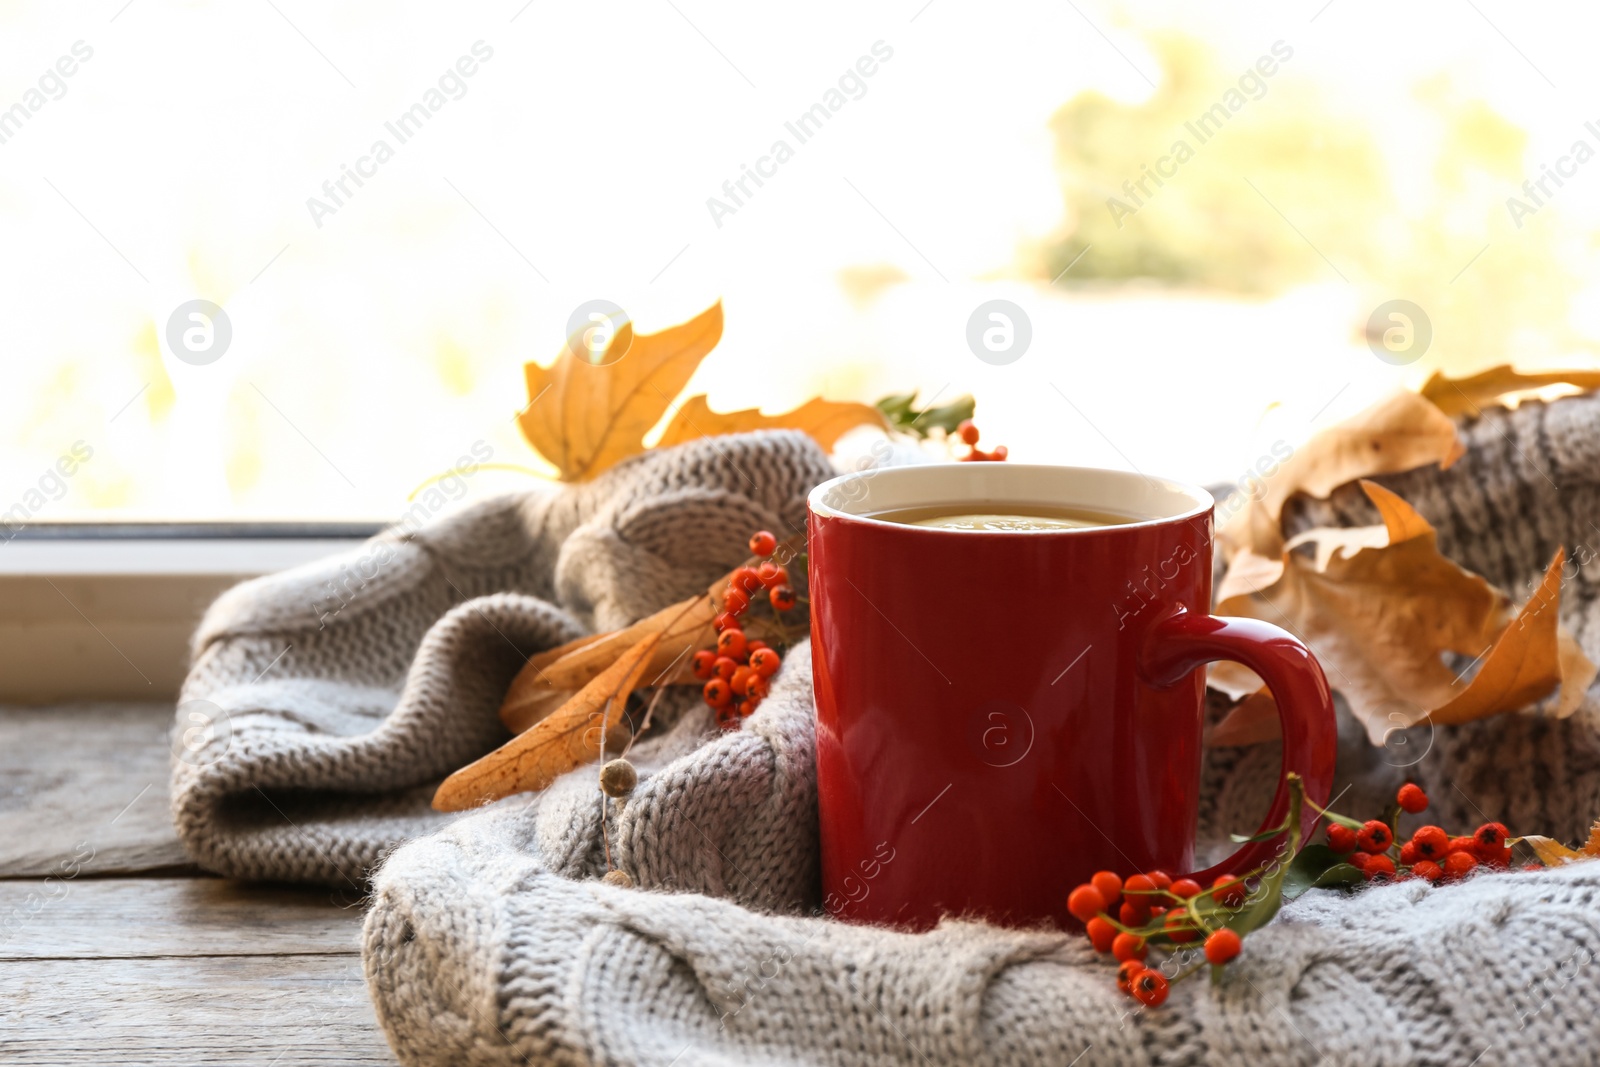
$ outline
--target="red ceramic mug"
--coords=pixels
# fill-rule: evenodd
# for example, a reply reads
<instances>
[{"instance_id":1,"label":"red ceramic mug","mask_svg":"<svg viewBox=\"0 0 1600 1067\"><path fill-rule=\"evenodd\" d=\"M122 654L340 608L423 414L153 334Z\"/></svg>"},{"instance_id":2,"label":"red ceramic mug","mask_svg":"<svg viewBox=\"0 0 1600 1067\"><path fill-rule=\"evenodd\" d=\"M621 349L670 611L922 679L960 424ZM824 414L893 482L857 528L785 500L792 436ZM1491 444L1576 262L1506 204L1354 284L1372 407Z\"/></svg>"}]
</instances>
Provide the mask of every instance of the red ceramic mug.
<instances>
[{"instance_id":1,"label":"red ceramic mug","mask_svg":"<svg viewBox=\"0 0 1600 1067\"><path fill-rule=\"evenodd\" d=\"M829 913L846 920L922 929L948 914L974 916L1009 925L1072 925L1064 898L1097 870L1192 872L1199 786L1204 663L1237 660L1260 674L1278 700L1284 735L1283 769L1301 774L1309 798L1325 806L1333 775L1336 727L1329 686L1309 650L1286 631L1260 621L1210 616L1213 500L1204 489L1120 471L1000 463L958 463L857 472L822 484L810 494L808 538L823 891ZM1072 507L1129 517L1123 524L1066 530L991 533L920 526L872 517L901 509L942 506L973 512L1004 512L1008 504ZM1270 858L1279 841L1247 843L1225 862L1192 875L1204 883L1222 873L1240 873ZM1261 829L1282 822L1288 799L1281 785ZM1301 832L1309 834L1317 819L1309 810Z\"/></svg>"}]
</instances>

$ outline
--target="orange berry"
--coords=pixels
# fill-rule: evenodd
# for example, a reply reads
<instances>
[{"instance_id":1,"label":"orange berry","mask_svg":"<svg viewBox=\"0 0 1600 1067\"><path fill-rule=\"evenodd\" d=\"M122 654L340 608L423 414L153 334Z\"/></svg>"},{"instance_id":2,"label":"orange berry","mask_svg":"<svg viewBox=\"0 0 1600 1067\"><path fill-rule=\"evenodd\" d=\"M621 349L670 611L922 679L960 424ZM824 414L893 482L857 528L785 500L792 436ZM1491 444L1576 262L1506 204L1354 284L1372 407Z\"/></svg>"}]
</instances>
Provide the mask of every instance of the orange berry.
<instances>
[{"instance_id":1,"label":"orange berry","mask_svg":"<svg viewBox=\"0 0 1600 1067\"><path fill-rule=\"evenodd\" d=\"M758 705L760 701L749 699L739 700L736 706L737 714L742 718L747 717L753 713Z\"/></svg>"},{"instance_id":2,"label":"orange berry","mask_svg":"<svg viewBox=\"0 0 1600 1067\"><path fill-rule=\"evenodd\" d=\"M1424 879L1431 883L1436 883L1443 877L1444 871L1439 865L1430 860L1423 859L1417 862L1412 868L1412 873L1416 876Z\"/></svg>"},{"instance_id":3,"label":"orange berry","mask_svg":"<svg viewBox=\"0 0 1600 1067\"><path fill-rule=\"evenodd\" d=\"M1105 910L1109 911L1119 901L1123 887L1122 878L1113 872L1104 870L1095 873L1092 877L1091 882L1100 892L1105 902Z\"/></svg>"},{"instance_id":4,"label":"orange berry","mask_svg":"<svg viewBox=\"0 0 1600 1067\"><path fill-rule=\"evenodd\" d=\"M715 663L716 657L715 653L709 650L698 650L691 659L691 666L692 672L696 678L703 680L709 679L715 672Z\"/></svg>"},{"instance_id":5,"label":"orange berry","mask_svg":"<svg viewBox=\"0 0 1600 1067\"><path fill-rule=\"evenodd\" d=\"M1147 876L1154 883L1156 887L1165 890L1170 889L1174 880L1165 872L1157 869L1156 871L1148 872Z\"/></svg>"},{"instance_id":6,"label":"orange berry","mask_svg":"<svg viewBox=\"0 0 1600 1067\"><path fill-rule=\"evenodd\" d=\"M713 678L703 686L703 696L707 704L717 709L726 708L732 701L732 691L727 681L721 678Z\"/></svg>"},{"instance_id":7,"label":"orange berry","mask_svg":"<svg viewBox=\"0 0 1600 1067\"><path fill-rule=\"evenodd\" d=\"M1124 992L1132 996L1132 983L1139 973L1146 969L1140 958L1124 960L1117 969L1117 986Z\"/></svg>"},{"instance_id":8,"label":"orange berry","mask_svg":"<svg viewBox=\"0 0 1600 1067\"><path fill-rule=\"evenodd\" d=\"M1368 880L1393 880L1396 874L1396 866L1394 862L1387 854L1372 854L1363 869L1364 874Z\"/></svg>"},{"instance_id":9,"label":"orange berry","mask_svg":"<svg viewBox=\"0 0 1600 1067\"><path fill-rule=\"evenodd\" d=\"M1451 878L1458 878L1466 876L1477 866L1477 857L1472 851L1453 851L1447 855L1442 865L1445 876Z\"/></svg>"},{"instance_id":10,"label":"orange berry","mask_svg":"<svg viewBox=\"0 0 1600 1067\"><path fill-rule=\"evenodd\" d=\"M1408 841L1402 845L1400 856L1400 864L1407 866L1413 866L1420 858L1415 841Z\"/></svg>"},{"instance_id":11,"label":"orange berry","mask_svg":"<svg viewBox=\"0 0 1600 1067\"><path fill-rule=\"evenodd\" d=\"M1326 831L1327 842L1331 850L1336 853L1342 854L1354 851L1358 844L1355 831L1340 824L1330 823Z\"/></svg>"},{"instance_id":12,"label":"orange berry","mask_svg":"<svg viewBox=\"0 0 1600 1067\"><path fill-rule=\"evenodd\" d=\"M1241 906L1248 897L1248 889L1244 882L1232 875L1221 875L1213 882L1213 898L1219 905L1234 908Z\"/></svg>"},{"instance_id":13,"label":"orange berry","mask_svg":"<svg viewBox=\"0 0 1600 1067\"><path fill-rule=\"evenodd\" d=\"M797 603L797 594L791 586L783 585L771 589L769 593L769 601L775 610L783 612L793 609Z\"/></svg>"},{"instance_id":14,"label":"orange berry","mask_svg":"<svg viewBox=\"0 0 1600 1067\"><path fill-rule=\"evenodd\" d=\"M732 676L728 679L730 687L735 694L741 696L748 696L748 685L750 678L754 676L753 671L747 666L742 665L737 667Z\"/></svg>"},{"instance_id":15,"label":"orange berry","mask_svg":"<svg viewBox=\"0 0 1600 1067\"><path fill-rule=\"evenodd\" d=\"M1451 839L1441 827L1429 825L1420 828L1412 835L1411 842L1416 848L1416 852L1419 859L1439 861L1450 851Z\"/></svg>"},{"instance_id":16,"label":"orange berry","mask_svg":"<svg viewBox=\"0 0 1600 1067\"><path fill-rule=\"evenodd\" d=\"M1357 841L1360 848L1368 853L1375 854L1384 852L1392 845L1393 835L1387 823L1374 819L1366 822L1357 834Z\"/></svg>"},{"instance_id":17,"label":"orange berry","mask_svg":"<svg viewBox=\"0 0 1600 1067\"><path fill-rule=\"evenodd\" d=\"M1199 883L1189 878L1182 878L1174 881L1169 891L1183 899L1189 899L1199 894L1202 889Z\"/></svg>"},{"instance_id":18,"label":"orange berry","mask_svg":"<svg viewBox=\"0 0 1600 1067\"><path fill-rule=\"evenodd\" d=\"M1477 843L1475 838L1470 836L1459 836L1450 838L1447 853L1464 852L1476 856L1477 850Z\"/></svg>"},{"instance_id":19,"label":"orange berry","mask_svg":"<svg viewBox=\"0 0 1600 1067\"><path fill-rule=\"evenodd\" d=\"M756 569L756 573L759 583L767 589L789 584L789 576L787 570L782 566L769 560L760 564Z\"/></svg>"},{"instance_id":20,"label":"orange berry","mask_svg":"<svg viewBox=\"0 0 1600 1067\"><path fill-rule=\"evenodd\" d=\"M1473 834L1480 857L1486 859L1498 854L1504 847L1509 835L1507 828L1499 822L1489 822L1480 826Z\"/></svg>"},{"instance_id":21,"label":"orange berry","mask_svg":"<svg viewBox=\"0 0 1600 1067\"><path fill-rule=\"evenodd\" d=\"M1512 846L1504 846L1500 849L1492 852L1484 849L1480 844L1480 858L1486 865L1500 869L1509 869L1513 851Z\"/></svg>"},{"instance_id":22,"label":"orange berry","mask_svg":"<svg viewBox=\"0 0 1600 1067\"><path fill-rule=\"evenodd\" d=\"M1105 910L1105 900L1099 891L1091 884L1083 884L1073 889L1068 898L1068 911L1076 918L1085 923L1089 920Z\"/></svg>"},{"instance_id":23,"label":"orange berry","mask_svg":"<svg viewBox=\"0 0 1600 1067\"><path fill-rule=\"evenodd\" d=\"M1147 901L1137 898L1122 901L1119 912L1119 920L1124 926L1135 927L1144 926L1151 918L1150 907Z\"/></svg>"},{"instance_id":24,"label":"orange berry","mask_svg":"<svg viewBox=\"0 0 1600 1067\"><path fill-rule=\"evenodd\" d=\"M1124 882L1123 890L1130 898L1143 900L1147 903L1152 901L1154 892L1158 888L1157 884L1151 876L1143 874L1137 874L1130 877Z\"/></svg>"},{"instance_id":25,"label":"orange berry","mask_svg":"<svg viewBox=\"0 0 1600 1067\"><path fill-rule=\"evenodd\" d=\"M1169 986L1167 979L1158 971L1146 968L1132 980L1132 989L1134 997L1147 1007L1158 1007L1167 999Z\"/></svg>"},{"instance_id":26,"label":"orange berry","mask_svg":"<svg viewBox=\"0 0 1600 1067\"><path fill-rule=\"evenodd\" d=\"M1119 932L1113 941L1112 952L1117 959L1125 962L1132 960L1143 960L1149 951L1144 938L1128 932Z\"/></svg>"},{"instance_id":27,"label":"orange berry","mask_svg":"<svg viewBox=\"0 0 1600 1067\"><path fill-rule=\"evenodd\" d=\"M717 650L720 655L728 657L737 661L744 657L746 653L747 638L743 630L731 628L723 631L718 635L717 644Z\"/></svg>"},{"instance_id":28,"label":"orange berry","mask_svg":"<svg viewBox=\"0 0 1600 1067\"><path fill-rule=\"evenodd\" d=\"M741 624L735 614L726 611L716 616L714 623L714 627L718 633L731 628L739 628Z\"/></svg>"},{"instance_id":29,"label":"orange berry","mask_svg":"<svg viewBox=\"0 0 1600 1067\"><path fill-rule=\"evenodd\" d=\"M1086 932L1095 950L1101 953L1109 953L1118 934L1116 927L1109 921L1102 917L1097 916L1087 921Z\"/></svg>"},{"instance_id":30,"label":"orange berry","mask_svg":"<svg viewBox=\"0 0 1600 1067\"><path fill-rule=\"evenodd\" d=\"M747 566L742 566L735 569L730 576L729 587L742 590L748 594L752 594L762 586L757 569Z\"/></svg>"},{"instance_id":31,"label":"orange berry","mask_svg":"<svg viewBox=\"0 0 1600 1067\"><path fill-rule=\"evenodd\" d=\"M728 656L718 655L714 661L714 673L724 680L730 680L739 666L736 660Z\"/></svg>"},{"instance_id":32,"label":"orange berry","mask_svg":"<svg viewBox=\"0 0 1600 1067\"><path fill-rule=\"evenodd\" d=\"M750 607L750 597L746 592L730 585L725 591L723 601L727 612L736 616L744 613Z\"/></svg>"},{"instance_id":33,"label":"orange berry","mask_svg":"<svg viewBox=\"0 0 1600 1067\"><path fill-rule=\"evenodd\" d=\"M761 530L751 536L748 547L753 555L764 557L770 556L775 550L777 544L775 536L769 531Z\"/></svg>"},{"instance_id":34,"label":"orange berry","mask_svg":"<svg viewBox=\"0 0 1600 1067\"><path fill-rule=\"evenodd\" d=\"M1400 787L1397 794L1397 802L1402 810L1415 815L1425 810L1429 803L1426 793L1414 783L1409 782Z\"/></svg>"},{"instance_id":35,"label":"orange berry","mask_svg":"<svg viewBox=\"0 0 1600 1067\"><path fill-rule=\"evenodd\" d=\"M750 698L758 700L763 699L770 694L770 681L765 677L753 673L746 683L746 693Z\"/></svg>"},{"instance_id":36,"label":"orange berry","mask_svg":"<svg viewBox=\"0 0 1600 1067\"><path fill-rule=\"evenodd\" d=\"M970 446L975 445L980 438L980 432L971 419L966 419L959 423L956 432L957 436L966 444Z\"/></svg>"},{"instance_id":37,"label":"orange berry","mask_svg":"<svg viewBox=\"0 0 1600 1067\"><path fill-rule=\"evenodd\" d=\"M1225 928L1212 933L1205 939L1204 950L1207 960L1214 965L1222 965L1237 957L1240 953L1242 946L1242 939L1234 930Z\"/></svg>"},{"instance_id":38,"label":"orange berry","mask_svg":"<svg viewBox=\"0 0 1600 1067\"><path fill-rule=\"evenodd\" d=\"M769 678L776 673L781 664L781 658L777 652L769 648L762 647L749 653L749 665L757 674L765 678Z\"/></svg>"}]
</instances>

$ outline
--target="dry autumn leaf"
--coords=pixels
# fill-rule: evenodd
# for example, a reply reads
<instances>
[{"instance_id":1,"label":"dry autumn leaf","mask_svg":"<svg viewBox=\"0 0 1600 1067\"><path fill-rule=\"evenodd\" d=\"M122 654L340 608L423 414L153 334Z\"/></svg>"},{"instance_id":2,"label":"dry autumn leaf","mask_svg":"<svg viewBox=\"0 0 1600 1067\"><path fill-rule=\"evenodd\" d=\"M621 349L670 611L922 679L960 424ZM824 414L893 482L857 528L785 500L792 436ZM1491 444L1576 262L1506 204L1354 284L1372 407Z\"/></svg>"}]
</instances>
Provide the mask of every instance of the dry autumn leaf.
<instances>
[{"instance_id":1,"label":"dry autumn leaf","mask_svg":"<svg viewBox=\"0 0 1600 1067\"><path fill-rule=\"evenodd\" d=\"M656 633L636 643L552 714L486 756L450 775L441 783L433 799L433 808L442 811L460 811L520 792L543 790L561 774L599 756L604 734L617 727L629 695L645 675L662 634Z\"/></svg>"},{"instance_id":2,"label":"dry autumn leaf","mask_svg":"<svg viewBox=\"0 0 1600 1067\"><path fill-rule=\"evenodd\" d=\"M704 394L687 399L674 415L658 443L658 447L667 447L702 437L767 429L795 429L805 431L825 450L831 451L838 438L846 431L861 425L888 428L883 414L873 406L859 403L830 401L815 397L794 410L776 415L764 415L756 408L720 413L711 410Z\"/></svg>"},{"instance_id":3,"label":"dry autumn leaf","mask_svg":"<svg viewBox=\"0 0 1600 1067\"><path fill-rule=\"evenodd\" d=\"M1324 499L1339 486L1369 475L1399 472L1434 463L1446 469L1465 452L1454 423L1432 403L1414 393L1401 392L1318 434L1294 452L1263 484L1262 493L1232 515L1217 533L1229 558L1247 549L1271 561L1283 548L1280 520L1285 503L1298 492Z\"/></svg>"},{"instance_id":4,"label":"dry autumn leaf","mask_svg":"<svg viewBox=\"0 0 1600 1067\"><path fill-rule=\"evenodd\" d=\"M550 368L531 362L524 366L530 403L517 419L528 443L556 468L562 481L590 480L617 463L645 450L644 439L661 421L701 363L722 337L723 319L720 302L687 323L653 334L637 334L626 320L616 331L597 360L576 355L589 350L580 335L573 337ZM829 451L844 432L859 425L890 428L881 410L870 405L813 398L790 412L765 416L757 408L721 413L711 410L704 395L696 395L678 405L657 446L666 447L708 436L778 428L801 429Z\"/></svg>"},{"instance_id":5,"label":"dry autumn leaf","mask_svg":"<svg viewBox=\"0 0 1600 1067\"><path fill-rule=\"evenodd\" d=\"M697 648L710 647L715 641L714 619L737 567L714 581L705 592L670 605L622 630L583 637L532 656L515 677L498 712L502 722L512 733L521 733L555 709L573 692L583 687L615 661L617 657L647 637L660 635L661 639L647 667L647 685L687 683L692 677L687 670L688 654ZM752 637L773 640L781 635L769 620L759 616L746 619L745 629ZM784 555L792 555L805 540L802 534L783 542ZM740 566L754 565L753 558Z\"/></svg>"},{"instance_id":6,"label":"dry autumn leaf","mask_svg":"<svg viewBox=\"0 0 1600 1067\"><path fill-rule=\"evenodd\" d=\"M573 697L576 691L571 689L557 689L547 686L529 686L519 693L514 686L497 714L505 727L514 735L521 734L549 716Z\"/></svg>"},{"instance_id":7,"label":"dry autumn leaf","mask_svg":"<svg viewBox=\"0 0 1600 1067\"><path fill-rule=\"evenodd\" d=\"M1570 848L1550 838L1537 835L1531 835L1512 840L1511 844L1518 840L1525 842L1532 848L1540 862L1547 867L1560 866L1570 862L1592 860L1600 857L1600 819L1591 826L1588 840L1577 849Z\"/></svg>"},{"instance_id":8,"label":"dry autumn leaf","mask_svg":"<svg viewBox=\"0 0 1600 1067\"><path fill-rule=\"evenodd\" d=\"M631 323L624 323L611 339L601 360L592 364L574 353L583 346L574 337L549 369L530 362L524 367L531 404L519 416L520 429L533 447L558 469L561 481L587 481L623 459L643 451L642 439L660 420L699 365L722 336L723 318L720 302L687 323L653 334L634 334ZM613 351L623 353L611 360Z\"/></svg>"},{"instance_id":9,"label":"dry autumn leaf","mask_svg":"<svg viewBox=\"0 0 1600 1067\"><path fill-rule=\"evenodd\" d=\"M1430 401L1445 414L1453 417L1479 413L1483 407L1504 403L1519 396L1536 392L1555 386L1568 386L1582 393L1600 388L1600 370L1561 370L1524 373L1516 371L1511 365L1500 365L1460 379L1452 379L1437 370L1422 386L1419 395Z\"/></svg>"},{"instance_id":10,"label":"dry autumn leaf","mask_svg":"<svg viewBox=\"0 0 1600 1067\"><path fill-rule=\"evenodd\" d=\"M1246 559L1226 576L1218 593L1220 614L1250 616L1283 625L1300 635L1323 663L1333 687L1343 693L1375 745L1395 726L1412 725L1432 709L1441 721L1460 722L1524 706L1564 683L1570 687L1560 706L1570 712L1593 676L1593 666L1561 649L1555 616L1559 595L1560 556L1516 621L1511 620L1507 597L1438 552L1434 529L1400 497L1369 481L1360 484L1385 520L1381 543L1371 528L1310 530L1288 543L1278 561ZM1215 744L1232 737L1260 740L1267 721L1261 701L1246 701L1220 723L1212 733ZM1489 659L1470 683L1461 683L1440 657L1446 651L1476 658L1488 651ZM1417 709L1408 722L1395 722L1395 708ZM1308 558L1301 546L1316 549Z\"/></svg>"},{"instance_id":11,"label":"dry autumn leaf","mask_svg":"<svg viewBox=\"0 0 1600 1067\"><path fill-rule=\"evenodd\" d=\"M1559 550L1538 588L1496 640L1474 677L1447 703L1415 720L1454 725L1525 706L1545 697L1559 685L1559 697L1551 712L1553 718L1566 718L1577 709L1596 675L1596 668L1583 653L1573 636L1557 624L1561 570L1566 556ZM1207 743L1222 746L1245 746L1279 738L1281 734L1276 705L1267 689L1248 690L1246 696L1208 733ZM1255 675L1225 676L1220 685L1213 679L1212 686L1229 692L1231 683L1244 683L1247 678L1259 683ZM1386 714L1383 729L1400 724Z\"/></svg>"},{"instance_id":12,"label":"dry autumn leaf","mask_svg":"<svg viewBox=\"0 0 1600 1067\"><path fill-rule=\"evenodd\" d=\"M1561 694L1552 715L1561 719L1576 710L1597 670L1578 651L1581 663L1562 663L1577 647L1569 635L1564 641L1557 620L1564 550L1558 550L1539 587L1496 641L1469 685L1448 703L1431 711L1426 719L1437 724L1458 724L1472 721L1500 711L1523 707L1547 696L1559 685Z\"/></svg>"},{"instance_id":13,"label":"dry autumn leaf","mask_svg":"<svg viewBox=\"0 0 1600 1067\"><path fill-rule=\"evenodd\" d=\"M1281 735L1281 723L1275 702L1268 691L1262 688L1248 694L1225 715L1205 736L1207 745L1227 747L1248 746L1278 739Z\"/></svg>"}]
</instances>

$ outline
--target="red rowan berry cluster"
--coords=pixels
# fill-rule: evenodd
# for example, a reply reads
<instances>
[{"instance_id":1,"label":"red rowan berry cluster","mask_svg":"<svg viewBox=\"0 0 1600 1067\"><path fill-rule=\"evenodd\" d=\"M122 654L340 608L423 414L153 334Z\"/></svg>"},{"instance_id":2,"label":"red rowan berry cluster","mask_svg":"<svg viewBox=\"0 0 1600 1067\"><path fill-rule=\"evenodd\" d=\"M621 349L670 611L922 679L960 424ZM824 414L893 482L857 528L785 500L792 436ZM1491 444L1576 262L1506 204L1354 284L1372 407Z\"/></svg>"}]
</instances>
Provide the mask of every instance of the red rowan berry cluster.
<instances>
[{"instance_id":1,"label":"red rowan berry cluster","mask_svg":"<svg viewBox=\"0 0 1600 1067\"><path fill-rule=\"evenodd\" d=\"M1223 874L1206 887L1189 877L1175 879L1159 870L1123 877L1105 870L1073 889L1066 900L1068 912L1082 924L1095 951L1116 957L1118 988L1151 1008L1166 1001L1170 985L1209 964L1215 977L1242 952L1243 936L1270 921L1283 901L1312 887L1334 887L1374 881L1419 878L1432 882L1462 878L1481 868L1509 868L1512 850L1504 824L1487 822L1469 836L1451 836L1438 826L1423 826L1402 843L1396 839L1396 826L1401 813L1419 814L1429 806L1425 792L1412 782L1400 787L1385 819L1360 821L1326 810L1305 799L1301 780L1294 774L1288 776L1291 801L1286 817L1275 829L1238 841L1283 841L1277 857L1241 875ZM1298 847L1303 803L1329 820L1326 846ZM1159 970L1146 962L1152 946L1166 951Z\"/></svg>"},{"instance_id":2,"label":"red rowan berry cluster","mask_svg":"<svg viewBox=\"0 0 1600 1067\"><path fill-rule=\"evenodd\" d=\"M781 654L762 640L748 638L741 622L756 596L764 593L775 612L787 612L799 602L786 568L771 558L778 547L774 534L760 530L750 538L749 549L761 561L755 566L742 566L734 571L724 594L723 612L715 618L716 648L696 651L690 663L695 678L705 680L702 692L706 703L716 711L718 725L725 730L736 728L740 721L754 712L769 691L770 679L781 666Z\"/></svg>"},{"instance_id":3,"label":"red rowan berry cluster","mask_svg":"<svg viewBox=\"0 0 1600 1067\"><path fill-rule=\"evenodd\" d=\"M1145 964L1152 939L1176 946L1201 941L1205 960L1220 968L1240 954L1242 936L1221 923L1244 906L1250 890L1244 880L1228 873L1217 877L1208 889L1191 878L1174 879L1165 872L1157 870L1122 878L1112 871L1101 871L1068 894L1068 912L1085 924L1087 936L1098 952L1112 954L1119 962L1117 980L1119 988L1150 1008L1165 1002L1171 984L1164 973Z\"/></svg>"},{"instance_id":4,"label":"red rowan berry cluster","mask_svg":"<svg viewBox=\"0 0 1600 1067\"><path fill-rule=\"evenodd\" d=\"M1008 455L1008 448L1004 445L997 446L991 451L986 452L976 447L981 433L970 418L959 423L955 435L970 448L966 454L959 457L960 461L1005 461Z\"/></svg>"},{"instance_id":5,"label":"red rowan berry cluster","mask_svg":"<svg viewBox=\"0 0 1600 1067\"><path fill-rule=\"evenodd\" d=\"M1508 869L1512 854L1507 827L1497 822L1484 823L1471 836L1452 836L1436 824L1420 827L1403 843L1397 839L1392 821L1370 820L1364 823L1328 812L1331 822L1327 829L1327 845L1342 861L1360 870L1368 881L1420 878L1432 883L1460 879L1480 869ZM1407 783L1398 790L1394 811L1420 814L1430 803L1424 791L1414 783Z\"/></svg>"}]
</instances>

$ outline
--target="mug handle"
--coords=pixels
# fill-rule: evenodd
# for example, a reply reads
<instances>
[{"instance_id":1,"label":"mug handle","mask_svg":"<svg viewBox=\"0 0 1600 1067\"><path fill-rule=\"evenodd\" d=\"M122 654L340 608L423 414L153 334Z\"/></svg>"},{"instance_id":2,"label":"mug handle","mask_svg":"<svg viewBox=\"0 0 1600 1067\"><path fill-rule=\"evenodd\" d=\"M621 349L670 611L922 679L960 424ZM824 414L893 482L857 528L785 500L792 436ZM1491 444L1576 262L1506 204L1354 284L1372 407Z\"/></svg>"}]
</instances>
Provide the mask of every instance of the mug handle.
<instances>
[{"instance_id":1,"label":"mug handle","mask_svg":"<svg viewBox=\"0 0 1600 1067\"><path fill-rule=\"evenodd\" d=\"M1330 687L1321 668L1308 648L1288 631L1260 620L1197 614L1181 609L1153 625L1144 640L1140 656L1140 674L1148 684L1166 688L1184 681L1196 668L1215 660L1234 660L1258 673L1272 693L1280 715L1283 738L1283 776L1258 834L1282 822L1288 805L1287 772L1296 771L1303 780L1306 797L1320 807L1327 807L1332 785L1337 744L1337 728ZM1222 863L1188 876L1205 886L1221 874L1241 874L1269 860L1279 850L1279 837L1247 843ZM1308 805L1302 817L1301 844L1313 834L1321 816Z\"/></svg>"}]
</instances>

